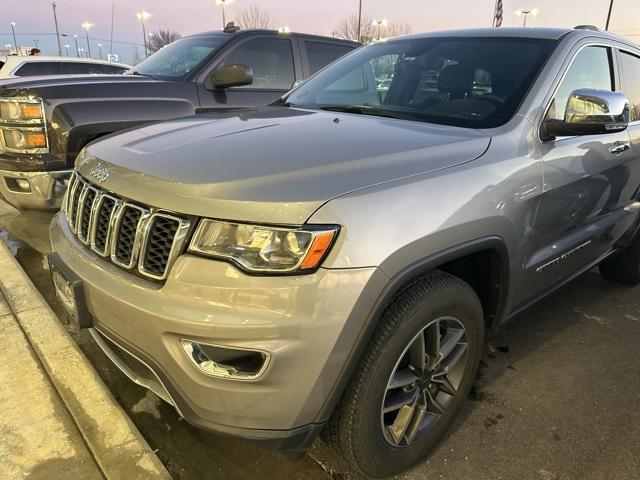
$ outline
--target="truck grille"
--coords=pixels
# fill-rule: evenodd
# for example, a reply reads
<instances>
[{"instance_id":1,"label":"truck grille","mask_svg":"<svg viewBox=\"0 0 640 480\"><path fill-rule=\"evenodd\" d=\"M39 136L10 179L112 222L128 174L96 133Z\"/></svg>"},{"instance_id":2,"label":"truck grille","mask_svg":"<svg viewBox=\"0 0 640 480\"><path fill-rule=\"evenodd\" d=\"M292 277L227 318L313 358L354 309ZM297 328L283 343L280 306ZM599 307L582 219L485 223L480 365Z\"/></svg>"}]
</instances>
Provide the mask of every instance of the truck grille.
<instances>
[{"instance_id":1,"label":"truck grille","mask_svg":"<svg viewBox=\"0 0 640 480\"><path fill-rule=\"evenodd\" d=\"M167 213L156 211L149 207L131 203L98 188L74 173L70 181L66 204L64 208L71 230L80 241L102 257L107 257L115 264L128 270L136 269L141 275L158 280L165 280L172 264L184 245L190 224L189 220Z\"/></svg>"}]
</instances>

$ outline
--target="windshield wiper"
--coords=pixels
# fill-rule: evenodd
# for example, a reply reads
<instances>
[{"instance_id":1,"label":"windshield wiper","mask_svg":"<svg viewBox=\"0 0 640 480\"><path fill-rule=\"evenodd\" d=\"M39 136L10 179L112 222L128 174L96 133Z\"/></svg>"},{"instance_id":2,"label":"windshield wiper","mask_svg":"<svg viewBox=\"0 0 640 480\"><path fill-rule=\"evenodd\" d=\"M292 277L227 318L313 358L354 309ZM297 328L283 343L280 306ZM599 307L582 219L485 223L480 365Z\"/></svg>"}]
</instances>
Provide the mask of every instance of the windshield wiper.
<instances>
[{"instance_id":1,"label":"windshield wiper","mask_svg":"<svg viewBox=\"0 0 640 480\"><path fill-rule=\"evenodd\" d=\"M400 112L396 112L369 106L361 105L320 105L316 107L321 110L359 114L406 120L411 120L415 121L420 119L418 116Z\"/></svg>"},{"instance_id":2,"label":"windshield wiper","mask_svg":"<svg viewBox=\"0 0 640 480\"><path fill-rule=\"evenodd\" d=\"M155 79L152 75L148 74L140 73L142 72L136 71L135 70L131 72L131 75L140 76L148 77L155 80Z\"/></svg>"}]
</instances>

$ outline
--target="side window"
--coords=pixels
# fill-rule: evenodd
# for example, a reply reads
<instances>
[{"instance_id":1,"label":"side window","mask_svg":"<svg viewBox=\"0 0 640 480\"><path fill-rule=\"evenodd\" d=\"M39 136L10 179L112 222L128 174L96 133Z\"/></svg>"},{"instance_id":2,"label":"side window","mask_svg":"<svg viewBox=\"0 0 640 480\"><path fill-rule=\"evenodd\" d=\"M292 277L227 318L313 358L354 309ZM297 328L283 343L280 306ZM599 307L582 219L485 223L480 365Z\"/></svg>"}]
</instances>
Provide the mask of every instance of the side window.
<instances>
[{"instance_id":1,"label":"side window","mask_svg":"<svg viewBox=\"0 0 640 480\"><path fill-rule=\"evenodd\" d=\"M54 75L58 75L61 73L60 68L60 62L30 62L32 63L27 63L20 67L15 73L15 75L20 76L33 76Z\"/></svg>"},{"instance_id":2,"label":"side window","mask_svg":"<svg viewBox=\"0 0 640 480\"><path fill-rule=\"evenodd\" d=\"M630 121L640 121L640 57L634 55L626 52L620 52L621 64L623 75L623 86L622 91L625 93L629 100L630 110Z\"/></svg>"},{"instance_id":3,"label":"side window","mask_svg":"<svg viewBox=\"0 0 640 480\"><path fill-rule=\"evenodd\" d=\"M352 51L353 47L342 45L332 44L310 41L305 41L304 43L307 54L310 72L310 74L313 74L339 58Z\"/></svg>"},{"instance_id":4,"label":"side window","mask_svg":"<svg viewBox=\"0 0 640 480\"><path fill-rule=\"evenodd\" d=\"M64 62L62 65L62 69L63 73L67 75L78 74L84 74L89 73L88 65L90 64L79 62Z\"/></svg>"},{"instance_id":5,"label":"side window","mask_svg":"<svg viewBox=\"0 0 640 480\"><path fill-rule=\"evenodd\" d=\"M120 74L124 73L127 69L124 68L119 66L111 65L103 65L104 73L109 74Z\"/></svg>"},{"instance_id":6,"label":"side window","mask_svg":"<svg viewBox=\"0 0 640 480\"><path fill-rule=\"evenodd\" d=\"M250 89L259 90L266 89L289 90L295 81L293 54L290 40L275 38L256 38L245 42L229 54L220 65L240 64L250 66L253 71L253 84L241 87L234 87L240 89Z\"/></svg>"},{"instance_id":7,"label":"side window","mask_svg":"<svg viewBox=\"0 0 640 480\"><path fill-rule=\"evenodd\" d=\"M611 64L611 53L609 48L601 47L586 47L579 52L575 57L558 89L546 118L559 120L563 120L568 99L572 91L583 88L592 88L612 91L614 88Z\"/></svg>"}]
</instances>

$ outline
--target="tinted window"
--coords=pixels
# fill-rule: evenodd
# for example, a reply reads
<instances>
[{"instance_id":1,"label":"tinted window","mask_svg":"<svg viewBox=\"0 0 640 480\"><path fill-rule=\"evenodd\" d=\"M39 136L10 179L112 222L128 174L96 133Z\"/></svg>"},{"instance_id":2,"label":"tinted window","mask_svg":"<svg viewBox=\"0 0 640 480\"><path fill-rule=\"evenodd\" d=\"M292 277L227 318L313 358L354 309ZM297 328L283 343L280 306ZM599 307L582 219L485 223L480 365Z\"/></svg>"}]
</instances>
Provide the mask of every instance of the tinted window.
<instances>
[{"instance_id":1,"label":"tinted window","mask_svg":"<svg viewBox=\"0 0 640 480\"><path fill-rule=\"evenodd\" d=\"M574 58L568 70L557 91L546 118L562 120L564 117L566 107L570 94L575 90L583 88L589 88L613 91L613 81L609 49L604 47L586 47L579 52Z\"/></svg>"},{"instance_id":2,"label":"tinted window","mask_svg":"<svg viewBox=\"0 0 640 480\"><path fill-rule=\"evenodd\" d=\"M124 73L127 69L119 66L111 65L102 65L105 74L120 74Z\"/></svg>"},{"instance_id":3,"label":"tinted window","mask_svg":"<svg viewBox=\"0 0 640 480\"><path fill-rule=\"evenodd\" d=\"M306 49L308 60L310 73L313 74L334 61L353 50L355 48L342 45L331 44L309 41L305 41L304 44Z\"/></svg>"},{"instance_id":4,"label":"tinted window","mask_svg":"<svg viewBox=\"0 0 640 480\"><path fill-rule=\"evenodd\" d=\"M621 55L621 60L623 75L623 91L629 99L631 121L640 121L640 57L624 52Z\"/></svg>"},{"instance_id":5,"label":"tinted window","mask_svg":"<svg viewBox=\"0 0 640 480\"><path fill-rule=\"evenodd\" d=\"M15 73L15 75L20 76L31 76L54 75L58 75L61 73L60 66L60 62L30 62L32 63L27 63L20 67Z\"/></svg>"},{"instance_id":6,"label":"tinted window","mask_svg":"<svg viewBox=\"0 0 640 480\"><path fill-rule=\"evenodd\" d=\"M191 72L198 69L215 50L225 43L228 37L221 35L201 35L181 39L162 48L136 66L132 72L151 76L155 78L170 80L178 80L184 78Z\"/></svg>"},{"instance_id":7,"label":"tinted window","mask_svg":"<svg viewBox=\"0 0 640 480\"><path fill-rule=\"evenodd\" d=\"M513 116L557 42L553 40L517 38L461 38L435 37L409 40L405 39L373 44L355 51L319 73L292 93L287 100L290 104L314 108L347 108L372 115L394 116L428 122L477 128L488 128L501 125Z\"/></svg>"},{"instance_id":8,"label":"tinted window","mask_svg":"<svg viewBox=\"0 0 640 480\"><path fill-rule=\"evenodd\" d=\"M256 38L243 43L226 57L220 65L240 64L251 67L253 71L253 84L235 88L250 89L268 89L289 90L295 81L293 54L290 40L275 38Z\"/></svg>"}]
</instances>

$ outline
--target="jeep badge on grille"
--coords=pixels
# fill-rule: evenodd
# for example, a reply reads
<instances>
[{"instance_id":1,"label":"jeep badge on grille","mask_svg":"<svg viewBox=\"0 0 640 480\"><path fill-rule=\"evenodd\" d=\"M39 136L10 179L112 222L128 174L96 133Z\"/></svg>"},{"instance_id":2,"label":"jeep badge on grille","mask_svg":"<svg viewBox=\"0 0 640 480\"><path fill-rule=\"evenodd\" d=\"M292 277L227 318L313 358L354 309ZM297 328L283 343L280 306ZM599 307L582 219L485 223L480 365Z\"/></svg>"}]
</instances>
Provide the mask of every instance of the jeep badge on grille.
<instances>
[{"instance_id":1,"label":"jeep badge on grille","mask_svg":"<svg viewBox=\"0 0 640 480\"><path fill-rule=\"evenodd\" d=\"M97 179L99 183L105 182L108 178L110 174L109 170L106 168L101 166L100 163L96 163L90 170L89 174Z\"/></svg>"}]
</instances>

